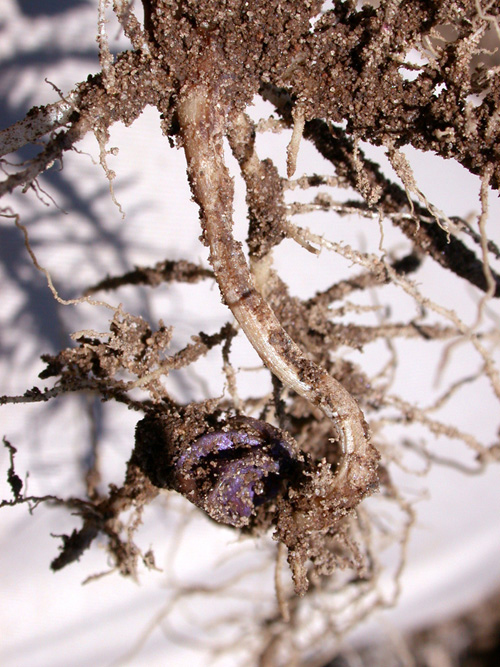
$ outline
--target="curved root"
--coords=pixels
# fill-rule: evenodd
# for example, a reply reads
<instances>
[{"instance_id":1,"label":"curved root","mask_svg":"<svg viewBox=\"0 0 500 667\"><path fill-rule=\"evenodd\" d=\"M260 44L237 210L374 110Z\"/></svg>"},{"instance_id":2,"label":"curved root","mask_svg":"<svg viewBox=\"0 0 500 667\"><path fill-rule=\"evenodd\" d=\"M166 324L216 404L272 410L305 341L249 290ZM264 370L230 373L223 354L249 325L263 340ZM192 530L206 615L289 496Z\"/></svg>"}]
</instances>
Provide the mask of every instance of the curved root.
<instances>
[{"instance_id":1,"label":"curved root","mask_svg":"<svg viewBox=\"0 0 500 667\"><path fill-rule=\"evenodd\" d=\"M233 183L224 162L223 139L226 126L226 118L223 104L206 84L201 83L182 90L177 109L183 146L186 155L191 188L201 212L204 240L210 249L210 259L223 299L266 366L284 385L320 408L331 421L342 449L342 460L334 478L335 482L331 494L342 500L340 504L344 510L353 507L376 486L378 451L370 444L363 415L355 400L345 388L322 368L313 363L286 333L271 308L256 288L240 243L233 238L232 230Z\"/></svg>"}]
</instances>

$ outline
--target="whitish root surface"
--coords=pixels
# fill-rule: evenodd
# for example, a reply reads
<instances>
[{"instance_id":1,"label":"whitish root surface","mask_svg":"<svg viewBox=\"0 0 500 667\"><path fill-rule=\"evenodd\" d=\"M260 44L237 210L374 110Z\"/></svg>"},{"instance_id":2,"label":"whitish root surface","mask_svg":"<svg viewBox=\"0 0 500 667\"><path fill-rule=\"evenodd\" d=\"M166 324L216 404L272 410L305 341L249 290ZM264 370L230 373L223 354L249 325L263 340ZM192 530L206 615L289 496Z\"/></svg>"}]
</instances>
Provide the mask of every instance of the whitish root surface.
<instances>
[{"instance_id":1,"label":"whitish root surface","mask_svg":"<svg viewBox=\"0 0 500 667\"><path fill-rule=\"evenodd\" d=\"M333 493L345 497L344 508L353 506L376 485L378 453L368 440L367 427L362 413L356 402L346 389L323 369L309 359L284 330L271 308L256 288L240 243L234 239L232 231L233 183L224 162L223 140L226 123L224 107L209 87L202 83L184 88L177 109L192 191L201 210L204 239L210 249L210 260L223 298L264 363L284 385L320 408L333 424L336 436L341 444L343 457L336 475Z\"/></svg>"}]
</instances>

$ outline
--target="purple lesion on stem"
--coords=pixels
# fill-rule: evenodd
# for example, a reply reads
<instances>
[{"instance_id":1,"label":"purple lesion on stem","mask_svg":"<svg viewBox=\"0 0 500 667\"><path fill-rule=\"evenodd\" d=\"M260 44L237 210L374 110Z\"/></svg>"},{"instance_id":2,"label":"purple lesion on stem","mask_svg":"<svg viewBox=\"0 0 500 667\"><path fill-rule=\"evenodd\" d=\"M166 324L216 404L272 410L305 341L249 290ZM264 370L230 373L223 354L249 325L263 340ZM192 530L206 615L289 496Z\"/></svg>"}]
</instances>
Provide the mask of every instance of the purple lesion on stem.
<instances>
[{"instance_id":1,"label":"purple lesion on stem","mask_svg":"<svg viewBox=\"0 0 500 667\"><path fill-rule=\"evenodd\" d=\"M258 508L276 499L291 468L300 466L303 457L284 437L281 431L267 423L247 417L240 417L233 420L220 429L203 435L185 448L175 462L175 472L174 476L176 489L185 495L192 502L206 511L209 516L218 522L236 527L243 527L249 525Z\"/></svg>"}]
</instances>

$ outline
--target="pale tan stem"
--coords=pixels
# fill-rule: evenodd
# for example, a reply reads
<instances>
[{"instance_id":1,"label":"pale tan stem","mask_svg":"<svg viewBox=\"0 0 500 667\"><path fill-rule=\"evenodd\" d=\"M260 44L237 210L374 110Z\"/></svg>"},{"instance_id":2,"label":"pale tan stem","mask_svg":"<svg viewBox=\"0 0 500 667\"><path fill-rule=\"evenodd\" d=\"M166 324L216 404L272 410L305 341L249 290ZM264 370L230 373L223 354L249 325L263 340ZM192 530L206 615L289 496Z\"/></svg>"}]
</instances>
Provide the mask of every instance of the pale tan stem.
<instances>
[{"instance_id":1,"label":"pale tan stem","mask_svg":"<svg viewBox=\"0 0 500 667\"><path fill-rule=\"evenodd\" d=\"M295 107L292 113L293 121L293 129L291 138L287 150L287 177L290 178L295 174L297 159L300 143L304 131L305 123L304 111L299 107Z\"/></svg>"},{"instance_id":2,"label":"pale tan stem","mask_svg":"<svg viewBox=\"0 0 500 667\"><path fill-rule=\"evenodd\" d=\"M343 451L343 458L336 476L336 490L350 489L350 498L362 498L376 482L377 450L368 442L367 429L363 415L356 402L345 388L322 368L313 363L286 333L271 308L255 287L241 244L234 239L232 231L233 183L224 162L223 140L226 120L223 106L212 91L204 84L186 87L180 96L177 110L192 192L201 209L204 239L210 248L210 260L223 298L251 343L271 372L279 378L284 385L320 408L332 422Z\"/></svg>"},{"instance_id":3,"label":"pale tan stem","mask_svg":"<svg viewBox=\"0 0 500 667\"><path fill-rule=\"evenodd\" d=\"M23 120L17 122L4 130L0 130L0 157L14 151L38 140L46 134L55 130L69 122L70 117L73 113L78 102L78 93L72 92L64 99L44 107L34 107Z\"/></svg>"}]
</instances>

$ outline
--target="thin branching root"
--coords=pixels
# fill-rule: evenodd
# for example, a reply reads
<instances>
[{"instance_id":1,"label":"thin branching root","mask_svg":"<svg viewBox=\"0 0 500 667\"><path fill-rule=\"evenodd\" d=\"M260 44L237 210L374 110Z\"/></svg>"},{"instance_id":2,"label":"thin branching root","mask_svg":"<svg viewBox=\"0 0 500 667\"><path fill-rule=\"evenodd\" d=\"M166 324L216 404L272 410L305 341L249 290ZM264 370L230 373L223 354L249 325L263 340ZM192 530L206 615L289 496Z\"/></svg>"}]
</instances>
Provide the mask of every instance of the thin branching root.
<instances>
[{"instance_id":1,"label":"thin branching root","mask_svg":"<svg viewBox=\"0 0 500 667\"><path fill-rule=\"evenodd\" d=\"M314 654L315 665L333 656L340 638L375 609L396 603L418 496L399 490L404 475L424 475L436 464L477 476L500 459L499 435L483 436L453 417L461 403L484 392L497 413L500 394L496 301L500 295L499 249L487 229L489 191L500 189L500 68L482 62L484 33L500 36L496 3L335 2L325 11L320 0L211 0L207 1L143 0L145 18L134 16L133 3L115 0L112 9L132 48L115 56L110 51L107 23L111 2L99 0L98 37L101 71L49 106L32 108L26 118L0 132L0 156L32 143L40 146L37 156L18 166L4 158L0 195L42 193L39 179L87 134L94 134L113 201L116 176L109 164L109 127L118 120L130 126L148 105L159 110L161 131L185 154L190 190L199 210L202 243L208 248L209 262L166 258L152 266L131 266L119 275L104 275L78 298L64 300L34 252L26 224L9 204L1 213L22 234L28 255L61 306L87 304L112 314L108 331L85 329L72 334L65 349L43 356L42 386L33 386L20 396L0 396L0 404L48 402L76 392L138 412L135 440L130 445L123 484L102 486L98 438L92 444L93 465L84 474L86 497L29 496L15 464L16 449L5 439L9 496L0 507L25 504L32 510L41 503L67 506L82 522L63 540L51 566L56 571L80 559L99 537L106 546L112 570L137 579L141 568L155 568L153 553L138 546L135 536L150 502L185 498L183 530L202 515L209 517L214 531L228 530L245 538L238 547L260 540L262 562L238 577L223 575L225 559L237 558L228 547L212 585L191 587L170 577L171 597L131 653L138 652L150 633L181 605L191 608L199 596L234 597L241 582L262 572L268 584L268 601L256 600L253 621L235 641L210 644L211 624L196 629L212 653L235 652L260 665L288 665ZM204 324L179 346L171 322L151 321L93 297L97 293L126 289L199 290L208 284L219 291L225 308L225 324L209 332ZM444 214L426 197L403 150L405 145L454 159L478 177L479 213L476 218ZM303 298L294 295L278 262L290 247L308 261L329 252L334 277ZM196 401L181 400L172 387L172 376L186 375L207 357L216 361L225 389ZM477 291L477 312L467 320L453 304L430 297L423 275L428 268L458 290ZM245 339L256 352L270 383L242 392L235 342ZM246 189L248 232L246 247L233 234L234 177L241 177ZM380 234L375 243L360 248L334 230L344 217ZM287 131L283 146L285 175L271 159L259 157L261 135ZM409 396L401 388L427 355L435 360L422 396ZM330 173L301 174L297 168L303 151L315 150ZM363 151L364 142L382 146L396 175L393 181ZM272 117L253 121L251 104L256 95L275 106ZM235 158L239 175L228 172L228 152ZM226 616L216 623L231 629L235 619ZM453 26L453 40L443 37L442 26ZM388 247L389 230L398 243ZM449 455L448 442L461 449ZM468 359L463 372L456 359ZM423 64L410 62L415 51Z\"/></svg>"}]
</instances>

